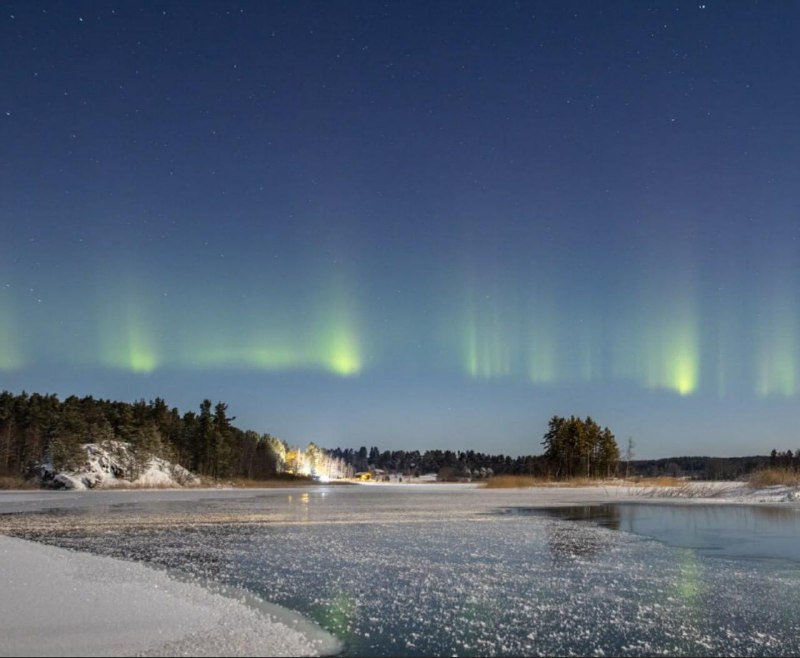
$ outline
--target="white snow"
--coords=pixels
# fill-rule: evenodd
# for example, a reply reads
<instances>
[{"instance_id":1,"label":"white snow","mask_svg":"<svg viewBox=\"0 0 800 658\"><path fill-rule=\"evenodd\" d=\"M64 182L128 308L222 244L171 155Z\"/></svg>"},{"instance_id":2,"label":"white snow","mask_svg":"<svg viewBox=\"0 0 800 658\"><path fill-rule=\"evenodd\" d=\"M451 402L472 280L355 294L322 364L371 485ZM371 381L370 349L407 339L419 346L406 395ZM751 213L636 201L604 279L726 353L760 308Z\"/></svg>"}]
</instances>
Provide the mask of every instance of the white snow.
<instances>
[{"instance_id":1,"label":"white snow","mask_svg":"<svg viewBox=\"0 0 800 658\"><path fill-rule=\"evenodd\" d=\"M688 481L680 487L647 487L631 488L631 492L639 496L652 498L657 500L668 499L694 500L705 503L713 502L720 503L754 504L793 503L800 502L800 487L784 485L778 485L761 488L753 488L746 483L731 481Z\"/></svg>"},{"instance_id":2,"label":"white snow","mask_svg":"<svg viewBox=\"0 0 800 658\"><path fill-rule=\"evenodd\" d=\"M244 597L234 598L213 592L197 584L175 580L166 573L137 563L90 555L0 535L0 656L46 655L270 655L278 656L331 654L340 650L340 644L335 638L294 613Z\"/></svg>"},{"instance_id":3,"label":"white snow","mask_svg":"<svg viewBox=\"0 0 800 658\"><path fill-rule=\"evenodd\" d=\"M183 467L158 457L152 456L143 461L137 456L129 443L117 441L107 441L100 444L91 443L81 446L86 453L86 460L82 468L76 471L55 472L51 465L45 464L41 468L45 481L52 480L58 488L78 490L101 488L175 488L183 486L195 486L200 483L199 478Z\"/></svg>"},{"instance_id":4,"label":"white snow","mask_svg":"<svg viewBox=\"0 0 800 658\"><path fill-rule=\"evenodd\" d=\"M686 502L725 504L755 504L800 503L800 486L777 485L758 489L751 488L747 483L734 481L687 481L679 486L636 486L618 480L594 486L578 487L559 487L556 483L551 486L487 490L483 495L512 496L527 492L526 496L536 496L537 504L550 505L634 501L644 498L651 499L655 502ZM481 489L482 481L467 483L437 483L435 474L413 478L404 478L401 482L393 478L390 482L372 481L358 484L362 486L385 487L394 490L397 485L417 485L417 488L444 493L465 489Z\"/></svg>"}]
</instances>

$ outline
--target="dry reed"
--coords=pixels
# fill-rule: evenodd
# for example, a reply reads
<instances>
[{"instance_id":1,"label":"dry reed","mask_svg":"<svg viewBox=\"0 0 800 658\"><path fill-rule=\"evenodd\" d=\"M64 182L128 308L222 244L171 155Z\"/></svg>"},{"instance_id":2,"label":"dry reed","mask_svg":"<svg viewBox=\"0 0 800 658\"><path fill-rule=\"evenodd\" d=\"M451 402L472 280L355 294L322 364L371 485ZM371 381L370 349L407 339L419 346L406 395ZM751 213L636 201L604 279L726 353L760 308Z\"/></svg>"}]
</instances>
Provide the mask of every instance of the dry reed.
<instances>
[{"instance_id":1,"label":"dry reed","mask_svg":"<svg viewBox=\"0 0 800 658\"><path fill-rule=\"evenodd\" d=\"M38 482L31 480L27 480L21 477L15 476L0 476L0 490L31 489L39 488Z\"/></svg>"},{"instance_id":2,"label":"dry reed","mask_svg":"<svg viewBox=\"0 0 800 658\"><path fill-rule=\"evenodd\" d=\"M800 486L800 473L794 470L787 468L778 468L774 467L756 471L749 476L748 485L752 488L762 488L781 485L792 486Z\"/></svg>"},{"instance_id":3,"label":"dry reed","mask_svg":"<svg viewBox=\"0 0 800 658\"><path fill-rule=\"evenodd\" d=\"M584 487L602 486L609 483L603 480L596 480L583 477L570 478L562 480L558 480L522 475L498 475L490 478L483 483L482 488L493 489L543 487L573 488Z\"/></svg>"},{"instance_id":4,"label":"dry reed","mask_svg":"<svg viewBox=\"0 0 800 658\"><path fill-rule=\"evenodd\" d=\"M629 486L644 487L683 487L687 485L687 481L673 476L657 476L653 477L644 477L634 478L626 482Z\"/></svg>"}]
</instances>

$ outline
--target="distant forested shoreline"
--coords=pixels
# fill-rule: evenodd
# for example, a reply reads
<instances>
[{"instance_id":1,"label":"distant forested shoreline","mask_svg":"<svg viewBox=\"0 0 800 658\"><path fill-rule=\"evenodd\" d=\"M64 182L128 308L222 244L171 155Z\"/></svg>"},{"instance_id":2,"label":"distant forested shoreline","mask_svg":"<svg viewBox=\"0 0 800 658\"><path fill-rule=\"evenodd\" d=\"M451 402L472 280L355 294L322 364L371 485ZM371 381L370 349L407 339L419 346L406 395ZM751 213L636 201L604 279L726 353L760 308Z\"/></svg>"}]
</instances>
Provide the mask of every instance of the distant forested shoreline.
<instances>
[{"instance_id":1,"label":"distant forested shoreline","mask_svg":"<svg viewBox=\"0 0 800 658\"><path fill-rule=\"evenodd\" d=\"M304 448L293 447L275 435L237 428L225 402L202 401L197 411L180 412L160 398L149 401L124 402L73 396L60 400L56 395L0 392L0 476L28 477L44 463L60 470L78 469L85 456L83 444L122 441L129 443L136 453L166 458L210 479L242 478L265 481L286 474L348 478L360 472L390 473L410 477L436 472L441 480L475 479L499 475L526 475L559 479L581 476L603 478L619 475L688 477L694 479L727 480L741 478L761 468L776 466L800 469L800 452L773 450L770 455L738 457L685 456L651 460L635 460L629 445L628 454L621 456L612 432L589 419L553 417L545 433L541 428L531 428L531 448L542 448L542 453L516 457L465 450L384 450L374 447L324 449L311 442Z\"/></svg>"}]
</instances>

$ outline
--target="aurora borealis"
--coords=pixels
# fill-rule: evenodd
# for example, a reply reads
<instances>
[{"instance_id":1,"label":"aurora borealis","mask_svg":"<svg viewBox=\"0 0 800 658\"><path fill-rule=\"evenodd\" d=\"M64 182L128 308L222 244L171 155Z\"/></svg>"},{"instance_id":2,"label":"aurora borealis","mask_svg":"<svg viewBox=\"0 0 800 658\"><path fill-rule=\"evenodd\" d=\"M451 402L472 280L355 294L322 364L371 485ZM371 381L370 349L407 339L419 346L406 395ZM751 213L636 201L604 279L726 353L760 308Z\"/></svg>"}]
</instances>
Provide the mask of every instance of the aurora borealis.
<instances>
[{"instance_id":1,"label":"aurora borealis","mask_svg":"<svg viewBox=\"0 0 800 658\"><path fill-rule=\"evenodd\" d=\"M792 444L800 384L800 136L796 118L800 104L800 6L794 3L310 3L45 3L5 2L0 24L2 54L0 124L0 388L130 399L160 396L188 410L203 397L224 398L245 426L323 445L489 449L489 443L513 454L535 450L549 415L591 413L623 439L633 434L642 455L755 453Z\"/></svg>"}]
</instances>

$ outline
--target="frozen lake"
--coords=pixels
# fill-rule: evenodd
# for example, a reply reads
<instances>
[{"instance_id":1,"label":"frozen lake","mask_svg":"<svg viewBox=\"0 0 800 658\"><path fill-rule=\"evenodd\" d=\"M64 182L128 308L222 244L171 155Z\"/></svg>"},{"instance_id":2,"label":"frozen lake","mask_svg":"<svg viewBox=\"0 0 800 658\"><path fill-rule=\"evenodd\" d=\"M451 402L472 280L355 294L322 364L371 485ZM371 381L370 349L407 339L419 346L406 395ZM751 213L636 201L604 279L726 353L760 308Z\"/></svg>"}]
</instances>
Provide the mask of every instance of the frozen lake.
<instances>
[{"instance_id":1,"label":"frozen lake","mask_svg":"<svg viewBox=\"0 0 800 658\"><path fill-rule=\"evenodd\" d=\"M139 560L204 582L239 586L273 603L300 611L343 640L345 655L534 655L539 654L654 655L800 655L800 512L797 507L664 504L635 502L599 489L496 491L454 486L404 487L365 486L241 492L88 493L85 498L21 498L3 510L34 512L3 517L3 532L108 556Z\"/></svg>"}]
</instances>

